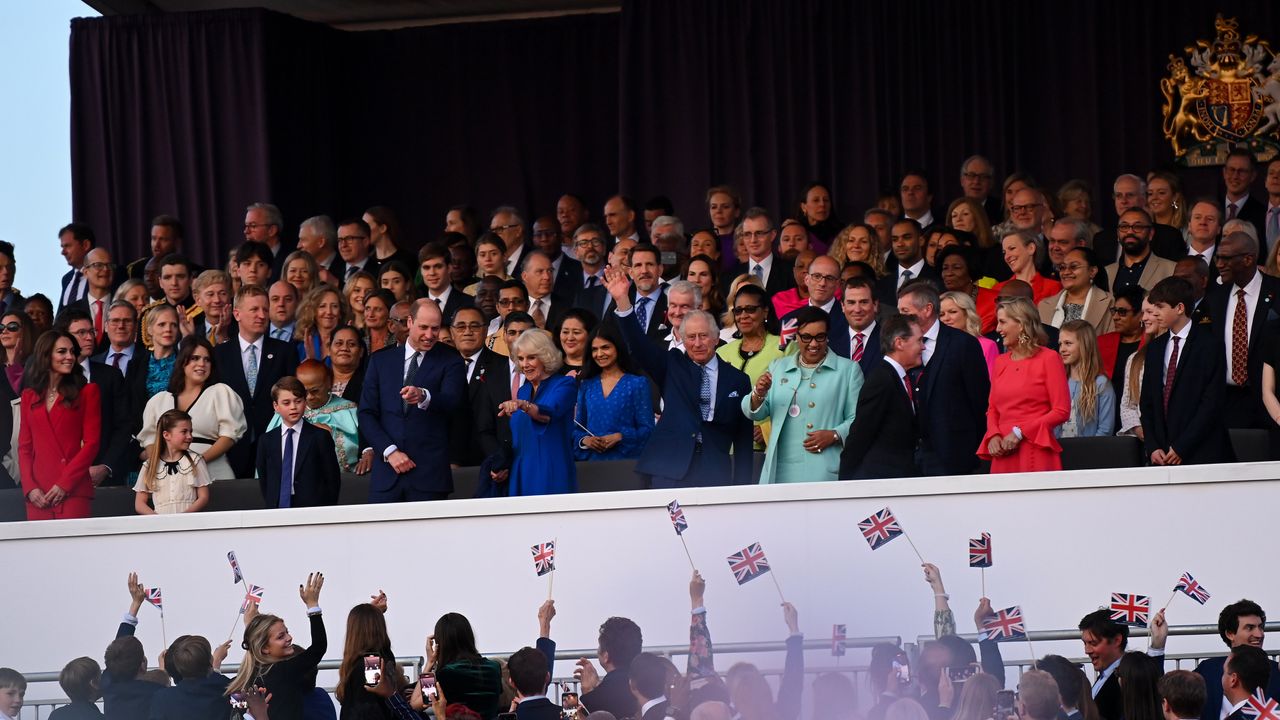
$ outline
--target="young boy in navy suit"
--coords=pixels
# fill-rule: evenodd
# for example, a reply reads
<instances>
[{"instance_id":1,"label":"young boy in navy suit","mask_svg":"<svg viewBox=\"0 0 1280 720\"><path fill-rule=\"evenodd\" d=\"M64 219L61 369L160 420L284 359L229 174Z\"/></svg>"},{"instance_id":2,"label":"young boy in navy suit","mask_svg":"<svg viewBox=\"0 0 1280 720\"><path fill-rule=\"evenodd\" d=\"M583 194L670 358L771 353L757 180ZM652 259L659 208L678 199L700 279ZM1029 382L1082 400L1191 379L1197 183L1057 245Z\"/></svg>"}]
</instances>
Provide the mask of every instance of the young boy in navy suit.
<instances>
[{"instance_id":1,"label":"young boy in navy suit","mask_svg":"<svg viewBox=\"0 0 1280 720\"><path fill-rule=\"evenodd\" d=\"M303 417L306 407L306 389L296 377L283 377L273 385L271 391L273 408L281 419L281 424L263 436L257 451L257 473L266 508L306 507L337 504L340 487L340 474L334 442L330 433L305 421Z\"/></svg>"}]
</instances>

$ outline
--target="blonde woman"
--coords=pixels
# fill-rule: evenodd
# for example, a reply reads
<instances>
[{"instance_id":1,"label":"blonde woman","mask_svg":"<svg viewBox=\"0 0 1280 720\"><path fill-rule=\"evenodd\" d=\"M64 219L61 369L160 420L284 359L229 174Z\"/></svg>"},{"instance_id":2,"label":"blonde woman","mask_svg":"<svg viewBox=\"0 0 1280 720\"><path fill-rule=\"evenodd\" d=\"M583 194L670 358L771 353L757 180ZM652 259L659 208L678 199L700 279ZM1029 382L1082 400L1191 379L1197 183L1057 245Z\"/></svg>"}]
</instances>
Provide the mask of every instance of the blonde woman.
<instances>
[{"instance_id":1,"label":"blonde woman","mask_svg":"<svg viewBox=\"0 0 1280 720\"><path fill-rule=\"evenodd\" d=\"M981 320L972 297L965 293L956 291L950 291L940 295L939 321L949 327L966 332L977 339L982 350L990 375L994 376L995 364L1000 352L997 343L981 334Z\"/></svg>"},{"instance_id":2,"label":"blonde woman","mask_svg":"<svg viewBox=\"0 0 1280 720\"><path fill-rule=\"evenodd\" d=\"M873 268L877 278L885 276L884 257L879 244L879 236L873 227L863 223L847 225L837 236L828 252L842 267L849 262L864 262Z\"/></svg>"},{"instance_id":3,"label":"blonde woman","mask_svg":"<svg viewBox=\"0 0 1280 720\"><path fill-rule=\"evenodd\" d=\"M1097 348L1096 331L1088 321L1076 319L1062 325L1059 340L1059 354L1068 373L1068 385L1071 398L1071 415L1056 431L1058 437L1090 437L1109 436L1113 433L1115 424L1115 395L1109 380L1101 370L1102 360Z\"/></svg>"},{"instance_id":4,"label":"blonde woman","mask_svg":"<svg viewBox=\"0 0 1280 720\"><path fill-rule=\"evenodd\" d=\"M326 693L316 693L316 668L327 650L327 636L318 600L324 581L323 573L311 573L298 592L307 611L310 627L311 646L305 649L293 644L293 639L283 619L275 615L259 614L256 603L248 603L244 618L245 627L242 645L245 653L236 676L226 688L225 694L246 693L255 685L264 689L271 698L272 717L301 719L325 703L329 704L327 716L332 717L332 705Z\"/></svg>"},{"instance_id":5,"label":"blonde woman","mask_svg":"<svg viewBox=\"0 0 1280 720\"><path fill-rule=\"evenodd\" d=\"M1164 171L1154 171L1148 175L1147 192L1147 201L1148 209L1156 223L1170 226L1180 231L1185 230L1187 223L1187 213L1186 200L1182 193L1179 180L1175 174Z\"/></svg>"},{"instance_id":6,"label":"blonde woman","mask_svg":"<svg viewBox=\"0 0 1280 720\"><path fill-rule=\"evenodd\" d=\"M319 266L311 254L301 250L295 250L286 257L283 267L285 280L297 289L299 297L304 296L319 284L320 270Z\"/></svg>"},{"instance_id":7,"label":"blonde woman","mask_svg":"<svg viewBox=\"0 0 1280 720\"><path fill-rule=\"evenodd\" d=\"M347 280L343 288L343 294L353 314L354 325L359 329L364 330L364 301L370 292L377 289L376 279L371 274L362 270L355 273Z\"/></svg>"}]
</instances>

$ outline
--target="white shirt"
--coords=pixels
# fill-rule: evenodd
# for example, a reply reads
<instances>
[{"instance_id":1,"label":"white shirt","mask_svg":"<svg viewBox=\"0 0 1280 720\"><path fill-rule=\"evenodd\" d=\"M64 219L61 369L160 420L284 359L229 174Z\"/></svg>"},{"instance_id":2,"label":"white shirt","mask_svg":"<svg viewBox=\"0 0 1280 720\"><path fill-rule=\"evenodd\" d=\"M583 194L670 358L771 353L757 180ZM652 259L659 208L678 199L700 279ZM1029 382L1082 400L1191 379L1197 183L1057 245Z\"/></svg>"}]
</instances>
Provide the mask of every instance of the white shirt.
<instances>
[{"instance_id":1,"label":"white shirt","mask_svg":"<svg viewBox=\"0 0 1280 720\"><path fill-rule=\"evenodd\" d=\"M1222 706L1220 716L1221 720L1224 720L1231 714L1245 706L1248 702L1248 698L1233 705L1224 694L1222 700Z\"/></svg>"},{"instance_id":2,"label":"white shirt","mask_svg":"<svg viewBox=\"0 0 1280 720\"><path fill-rule=\"evenodd\" d=\"M831 312L836 300L834 295L828 302L821 306L817 306L813 305L812 299L809 300L809 305L812 307L819 307L825 312L829 313Z\"/></svg>"},{"instance_id":3,"label":"white shirt","mask_svg":"<svg viewBox=\"0 0 1280 720\"><path fill-rule=\"evenodd\" d=\"M849 339L850 343L849 345L851 358L854 350L857 346L856 336L861 333L863 336L864 354L869 348L869 344L870 338L877 324L875 320L874 320L865 328L861 330L854 329L852 326L848 326Z\"/></svg>"},{"instance_id":4,"label":"white shirt","mask_svg":"<svg viewBox=\"0 0 1280 720\"><path fill-rule=\"evenodd\" d=\"M650 700L643 704L640 713L641 718L650 709L667 700L664 695L651 700Z\"/></svg>"},{"instance_id":5,"label":"white shirt","mask_svg":"<svg viewBox=\"0 0 1280 720\"><path fill-rule=\"evenodd\" d=\"M1178 331L1169 330L1170 334L1169 340L1164 353L1164 359L1165 377L1167 377L1168 369L1174 346L1174 337L1178 338L1178 346L1180 359L1185 351L1192 323L1189 321L1184 324L1182 329Z\"/></svg>"},{"instance_id":6,"label":"white shirt","mask_svg":"<svg viewBox=\"0 0 1280 720\"><path fill-rule=\"evenodd\" d=\"M436 295L429 290L428 290L427 295L429 299L436 301L442 313L453 290L452 286L447 286L443 293ZM447 318L443 321L448 322Z\"/></svg>"},{"instance_id":7,"label":"white shirt","mask_svg":"<svg viewBox=\"0 0 1280 720\"><path fill-rule=\"evenodd\" d=\"M518 246L507 259L506 264L506 271L508 275L514 277L516 276L520 261L524 252L523 246Z\"/></svg>"},{"instance_id":8,"label":"white shirt","mask_svg":"<svg viewBox=\"0 0 1280 720\"><path fill-rule=\"evenodd\" d=\"M286 446L287 437L285 433L290 432L294 433L291 451L292 456L290 462L290 466L296 472L297 467L296 460L298 448L300 442L301 428L303 420L299 419L298 423L292 426L285 424L282 418L280 429L281 429L281 453L282 469L284 462L284 450ZM290 485L290 495L293 495L294 479L291 475L289 479Z\"/></svg>"},{"instance_id":9,"label":"white shirt","mask_svg":"<svg viewBox=\"0 0 1280 720\"><path fill-rule=\"evenodd\" d=\"M928 228L934 224L934 218L931 209L927 209L924 214L917 218L913 218L920 226L922 230ZM911 217L908 213L907 217Z\"/></svg>"},{"instance_id":10,"label":"white shirt","mask_svg":"<svg viewBox=\"0 0 1280 720\"><path fill-rule=\"evenodd\" d=\"M471 382L475 371L478 365L480 355L482 354L483 348L470 356L464 358L466 380L468 384Z\"/></svg>"},{"instance_id":11,"label":"white shirt","mask_svg":"<svg viewBox=\"0 0 1280 720\"><path fill-rule=\"evenodd\" d=\"M490 321L486 335L487 336L493 336L500 330L504 319L500 314Z\"/></svg>"},{"instance_id":12,"label":"white shirt","mask_svg":"<svg viewBox=\"0 0 1280 720\"><path fill-rule=\"evenodd\" d=\"M924 349L922 359L922 364L927 366L936 348L939 332L940 321L935 318L930 328L923 333Z\"/></svg>"},{"instance_id":13,"label":"white shirt","mask_svg":"<svg viewBox=\"0 0 1280 720\"><path fill-rule=\"evenodd\" d=\"M80 361L80 364L82 368L84 375L86 381L90 381L90 361L88 356Z\"/></svg>"},{"instance_id":14,"label":"white shirt","mask_svg":"<svg viewBox=\"0 0 1280 720\"><path fill-rule=\"evenodd\" d=\"M911 274L910 279L914 279L919 278L922 271L925 265L923 258L916 263L908 268L903 268L899 266L898 270L897 287L900 289L907 280L903 276L908 270Z\"/></svg>"},{"instance_id":15,"label":"white shirt","mask_svg":"<svg viewBox=\"0 0 1280 720\"><path fill-rule=\"evenodd\" d=\"M102 314L102 325L104 332L107 324L106 314L112 302L110 294L99 298L93 297L91 292L86 290L85 298L92 320L97 312L94 305L95 302L101 302L100 310Z\"/></svg>"},{"instance_id":16,"label":"white shirt","mask_svg":"<svg viewBox=\"0 0 1280 720\"><path fill-rule=\"evenodd\" d=\"M895 370L900 381L902 381L907 377L907 372L903 366L890 356L887 355L882 358L889 363Z\"/></svg>"},{"instance_id":17,"label":"white shirt","mask_svg":"<svg viewBox=\"0 0 1280 720\"><path fill-rule=\"evenodd\" d=\"M582 288L586 289L592 285L589 285L590 278L596 278L596 285L598 286L603 285L603 267L602 267L594 273L588 271L584 268L582 275Z\"/></svg>"},{"instance_id":18,"label":"white shirt","mask_svg":"<svg viewBox=\"0 0 1280 720\"><path fill-rule=\"evenodd\" d=\"M1232 350L1233 346L1232 335L1235 314L1238 301L1237 293L1241 288L1233 285L1229 290L1223 331L1227 365L1226 374L1228 385L1234 385L1231 380ZM1262 275L1260 271L1255 270L1254 276L1244 288L1246 308L1246 344L1252 336L1252 328L1254 320L1254 314L1259 300L1262 282Z\"/></svg>"},{"instance_id":19,"label":"white shirt","mask_svg":"<svg viewBox=\"0 0 1280 720\"><path fill-rule=\"evenodd\" d=\"M252 345L256 358L256 362L260 372L263 360L263 338L258 338L255 342L250 342L242 336L237 336L240 344L242 365L247 379L249 375L248 371L250 354L249 349ZM254 394L258 388L253 388Z\"/></svg>"},{"instance_id":20,"label":"white shirt","mask_svg":"<svg viewBox=\"0 0 1280 720\"><path fill-rule=\"evenodd\" d=\"M1216 244L1211 244L1203 251L1199 251L1194 248L1193 244L1189 242L1187 245L1187 250L1186 255L1191 256L1200 257L1207 263L1212 273L1214 267L1214 257L1216 250Z\"/></svg>"},{"instance_id":21,"label":"white shirt","mask_svg":"<svg viewBox=\"0 0 1280 720\"><path fill-rule=\"evenodd\" d=\"M426 352L417 350L407 341L403 347L404 351L404 355L401 375L402 377L408 373L410 364L415 353L420 353L423 355L419 359L419 368L421 368L421 363L425 356ZM431 394L426 388L418 387L424 394L423 400L416 405L420 409L425 410L429 407L431 400ZM384 461L399 448L396 444L391 444L383 452Z\"/></svg>"},{"instance_id":22,"label":"white shirt","mask_svg":"<svg viewBox=\"0 0 1280 720\"><path fill-rule=\"evenodd\" d=\"M124 376L134 353L134 345L131 344L122 349L117 349L113 346L107 350L104 357L104 361L109 365L114 366L114 360L113 356L118 353L120 354L119 365L119 370Z\"/></svg>"},{"instance_id":23,"label":"white shirt","mask_svg":"<svg viewBox=\"0 0 1280 720\"><path fill-rule=\"evenodd\" d=\"M759 260L748 258L748 274L755 275L755 269L757 266L761 268L763 274L761 280L766 287L770 276L774 255L771 253L764 258Z\"/></svg>"},{"instance_id":24,"label":"white shirt","mask_svg":"<svg viewBox=\"0 0 1280 720\"><path fill-rule=\"evenodd\" d=\"M1117 658L1114 662L1102 671L1098 676L1091 689L1091 695L1095 698L1100 690L1107 680L1116 670L1122 658Z\"/></svg>"},{"instance_id":25,"label":"white shirt","mask_svg":"<svg viewBox=\"0 0 1280 720\"><path fill-rule=\"evenodd\" d=\"M283 326L277 326L274 322L269 326L268 335L276 339L286 342L292 342L296 329L296 321L291 321Z\"/></svg>"}]
</instances>

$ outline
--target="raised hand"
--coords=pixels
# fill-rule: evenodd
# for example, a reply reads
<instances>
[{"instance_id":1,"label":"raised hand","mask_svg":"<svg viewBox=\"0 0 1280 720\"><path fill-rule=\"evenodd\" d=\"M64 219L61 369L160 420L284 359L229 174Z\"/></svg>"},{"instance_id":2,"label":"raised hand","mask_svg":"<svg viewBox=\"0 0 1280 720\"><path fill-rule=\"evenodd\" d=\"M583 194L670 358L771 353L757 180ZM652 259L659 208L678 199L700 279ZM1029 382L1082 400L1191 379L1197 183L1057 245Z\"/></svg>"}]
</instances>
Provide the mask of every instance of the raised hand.
<instances>
[{"instance_id":1,"label":"raised hand","mask_svg":"<svg viewBox=\"0 0 1280 720\"><path fill-rule=\"evenodd\" d=\"M704 605L706 582L697 570L694 570L689 586L689 590L692 607L695 609Z\"/></svg>"},{"instance_id":2,"label":"raised hand","mask_svg":"<svg viewBox=\"0 0 1280 720\"><path fill-rule=\"evenodd\" d=\"M1150 649L1164 649L1166 643L1169 630L1165 615L1165 610L1161 608L1152 619L1150 627Z\"/></svg>"},{"instance_id":3,"label":"raised hand","mask_svg":"<svg viewBox=\"0 0 1280 720\"><path fill-rule=\"evenodd\" d=\"M586 658L582 658L577 661L574 677L578 680L582 694L588 693L594 690L600 683L600 677L592 662Z\"/></svg>"},{"instance_id":4,"label":"raised hand","mask_svg":"<svg viewBox=\"0 0 1280 720\"><path fill-rule=\"evenodd\" d=\"M945 592L939 569L933 563L923 563L922 566L926 581L934 591L936 593L940 593Z\"/></svg>"},{"instance_id":5,"label":"raised hand","mask_svg":"<svg viewBox=\"0 0 1280 720\"><path fill-rule=\"evenodd\" d=\"M318 607L320 594L324 581L323 573L309 573L306 583L299 586L299 593L302 600L307 608Z\"/></svg>"},{"instance_id":6,"label":"raised hand","mask_svg":"<svg viewBox=\"0 0 1280 720\"><path fill-rule=\"evenodd\" d=\"M222 663L225 659L229 651L232 641L228 639L213 649L212 654L212 667L215 672L220 672L220 668Z\"/></svg>"},{"instance_id":7,"label":"raised hand","mask_svg":"<svg viewBox=\"0 0 1280 720\"><path fill-rule=\"evenodd\" d=\"M384 614L387 612L388 605L386 593L380 589L378 594L371 596L370 604L372 605Z\"/></svg>"},{"instance_id":8,"label":"raised hand","mask_svg":"<svg viewBox=\"0 0 1280 720\"><path fill-rule=\"evenodd\" d=\"M145 590L139 580L136 572L131 572L128 577L128 589L131 599L130 610L130 614L136 617L145 599Z\"/></svg>"},{"instance_id":9,"label":"raised hand","mask_svg":"<svg viewBox=\"0 0 1280 720\"><path fill-rule=\"evenodd\" d=\"M539 637L550 637L550 633L551 621L556 615L555 603L553 599L546 599L539 608L537 614L539 625Z\"/></svg>"},{"instance_id":10,"label":"raised hand","mask_svg":"<svg viewBox=\"0 0 1280 720\"><path fill-rule=\"evenodd\" d=\"M974 615L974 620L977 630L981 632L986 620L995 615L990 599L983 596L980 600Z\"/></svg>"},{"instance_id":11,"label":"raised hand","mask_svg":"<svg viewBox=\"0 0 1280 720\"><path fill-rule=\"evenodd\" d=\"M760 375L756 383L754 394L758 397L763 398L767 393L771 387L772 381L771 373L766 371Z\"/></svg>"},{"instance_id":12,"label":"raised hand","mask_svg":"<svg viewBox=\"0 0 1280 720\"><path fill-rule=\"evenodd\" d=\"M786 623L790 634L795 635L800 633L798 626L798 611L792 603L783 601L782 606L784 614L784 620Z\"/></svg>"},{"instance_id":13,"label":"raised hand","mask_svg":"<svg viewBox=\"0 0 1280 720\"><path fill-rule=\"evenodd\" d=\"M618 309L622 311L630 310L631 305L629 294L631 282L624 269L610 267L605 270L605 287L615 302Z\"/></svg>"}]
</instances>

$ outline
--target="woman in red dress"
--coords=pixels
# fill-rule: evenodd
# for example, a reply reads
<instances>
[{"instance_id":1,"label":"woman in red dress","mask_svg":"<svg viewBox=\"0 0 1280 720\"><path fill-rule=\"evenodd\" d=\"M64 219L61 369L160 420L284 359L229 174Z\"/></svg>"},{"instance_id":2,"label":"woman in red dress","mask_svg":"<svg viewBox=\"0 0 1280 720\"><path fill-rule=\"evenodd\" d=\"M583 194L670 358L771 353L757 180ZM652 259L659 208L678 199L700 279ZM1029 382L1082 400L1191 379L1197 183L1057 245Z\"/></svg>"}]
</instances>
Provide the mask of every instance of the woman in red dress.
<instances>
[{"instance_id":1,"label":"woman in red dress","mask_svg":"<svg viewBox=\"0 0 1280 720\"><path fill-rule=\"evenodd\" d=\"M25 384L20 403L19 463L28 519L35 520L89 517L94 488L89 475L89 468L99 449L101 420L99 388L87 382L78 360L78 342L67 332L47 331L37 341L24 377Z\"/></svg>"},{"instance_id":2,"label":"woman in red dress","mask_svg":"<svg viewBox=\"0 0 1280 720\"><path fill-rule=\"evenodd\" d=\"M987 431L978 450L979 457L991 460L991 473L1047 471L1061 469L1061 447L1054 435L1054 429L1069 418L1071 403L1066 371L1059 354L1045 347L1046 337L1035 305L1025 298L1016 298L1002 303L997 310L997 332L1003 337L1007 352L996 359L987 416Z\"/></svg>"}]
</instances>

